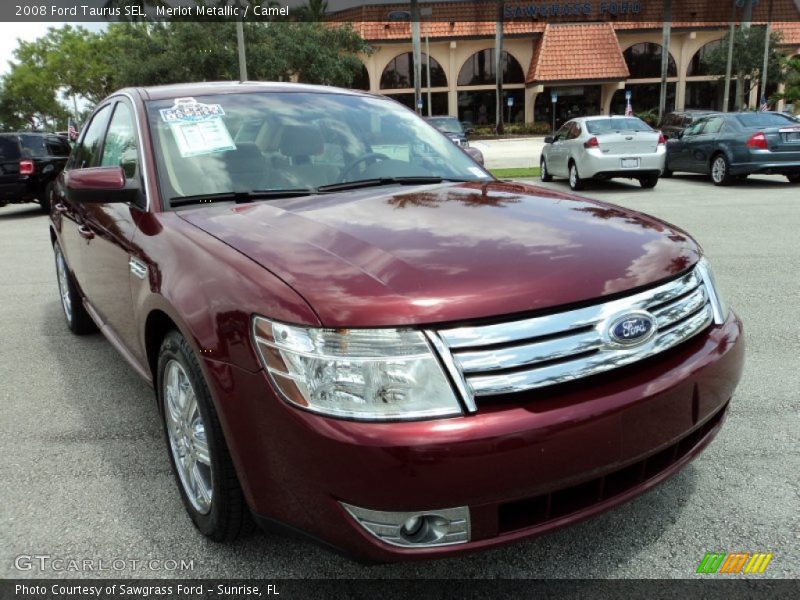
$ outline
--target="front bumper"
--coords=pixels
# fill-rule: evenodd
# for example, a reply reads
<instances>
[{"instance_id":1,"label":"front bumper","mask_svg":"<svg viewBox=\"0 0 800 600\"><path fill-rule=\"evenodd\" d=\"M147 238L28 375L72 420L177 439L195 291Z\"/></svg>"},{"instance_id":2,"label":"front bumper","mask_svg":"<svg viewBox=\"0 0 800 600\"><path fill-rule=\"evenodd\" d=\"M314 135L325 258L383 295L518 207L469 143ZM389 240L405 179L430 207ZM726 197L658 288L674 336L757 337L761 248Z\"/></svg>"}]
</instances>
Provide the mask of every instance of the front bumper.
<instances>
[{"instance_id":1,"label":"front bumper","mask_svg":"<svg viewBox=\"0 0 800 600\"><path fill-rule=\"evenodd\" d=\"M741 372L744 354L740 323L732 313L724 325L715 326L674 349L630 367L493 404L486 401L475 415L430 421L395 423L366 423L330 419L297 410L277 399L263 372L253 373L206 360L205 364L234 461L250 506L259 517L284 522L340 549L378 561L430 558L495 546L534 536L593 515L627 500L663 480L699 453L718 431ZM389 546L365 531L343 508L341 503L382 511L416 511L468 506L471 520L470 542L451 546L411 549Z\"/></svg>"},{"instance_id":2,"label":"front bumper","mask_svg":"<svg viewBox=\"0 0 800 600\"><path fill-rule=\"evenodd\" d=\"M665 167L666 150L664 146L659 146L655 153L639 154L634 153L629 155L622 154L606 155L599 149L590 149L584 152L578 164L578 171L580 176L585 179L589 178L602 177L610 178L615 177L626 178L635 178L650 175L660 175ZM621 168L621 160L626 158L639 158L639 164L637 168Z\"/></svg>"}]
</instances>

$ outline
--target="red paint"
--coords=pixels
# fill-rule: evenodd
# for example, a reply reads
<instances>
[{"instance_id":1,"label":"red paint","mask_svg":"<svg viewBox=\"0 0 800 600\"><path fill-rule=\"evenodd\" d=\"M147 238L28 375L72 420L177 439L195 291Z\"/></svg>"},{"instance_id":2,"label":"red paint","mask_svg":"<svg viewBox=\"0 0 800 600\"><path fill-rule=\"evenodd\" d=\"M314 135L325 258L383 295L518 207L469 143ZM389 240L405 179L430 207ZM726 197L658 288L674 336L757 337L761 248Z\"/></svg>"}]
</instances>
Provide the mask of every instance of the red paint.
<instances>
[{"instance_id":1,"label":"red paint","mask_svg":"<svg viewBox=\"0 0 800 600\"><path fill-rule=\"evenodd\" d=\"M257 514L282 521L350 551L382 561L446 555L504 544L579 520L624 501L674 472L708 443L716 428L693 446L683 460L616 497L535 527L499 534L499 506L588 481L634 463L685 437L723 409L733 393L742 370L741 324L733 317L654 359L587 380L524 394L503 402L482 401L475 415L421 422L359 423L321 417L291 407L278 398L256 357L248 329L253 313L292 323L349 327L456 323L539 312L630 292L683 273L699 259L700 249L686 233L656 219L604 203L522 184L502 183L370 188L323 196L162 212L150 137L139 140L149 177L147 210L123 204L75 204L64 193L64 187L119 185L119 169L70 170L60 179L57 193L66 210L54 215L53 228L81 288L115 342L140 373L153 379L145 336L147 321L163 313L187 338L201 361L247 501ZM469 505L474 536L468 545L413 551L386 546L365 535L341 509L338 500L377 510L431 509ZM131 92L139 117L146 123L142 97L200 96L204 93L270 91L271 85L235 85L183 86ZM145 280L130 275L127 262L132 257L147 268ZM79 224L96 235L88 242L76 233ZM119 282L102 278L108 272L120 273Z\"/></svg>"},{"instance_id":2,"label":"red paint","mask_svg":"<svg viewBox=\"0 0 800 600\"><path fill-rule=\"evenodd\" d=\"M65 176L67 188L71 190L79 191L84 190L119 190L124 188L125 184L125 177L122 168L110 166L111 167L97 167L73 170L67 171Z\"/></svg>"}]
</instances>

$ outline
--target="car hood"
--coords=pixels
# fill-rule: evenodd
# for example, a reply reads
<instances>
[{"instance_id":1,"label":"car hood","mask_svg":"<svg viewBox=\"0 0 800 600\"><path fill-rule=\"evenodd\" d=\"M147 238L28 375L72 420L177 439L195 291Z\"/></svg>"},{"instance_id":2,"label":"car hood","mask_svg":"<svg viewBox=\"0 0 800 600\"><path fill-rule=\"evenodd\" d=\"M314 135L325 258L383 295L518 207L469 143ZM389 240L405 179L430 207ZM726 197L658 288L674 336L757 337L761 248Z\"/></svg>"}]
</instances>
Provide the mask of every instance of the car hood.
<instances>
[{"instance_id":1,"label":"car hood","mask_svg":"<svg viewBox=\"0 0 800 600\"><path fill-rule=\"evenodd\" d=\"M404 325L467 320L540 310L613 296L678 275L699 260L699 248L685 233L654 218L611 205L528 185L494 182L405 187L393 186L241 205L198 208L179 212L182 218L254 260L286 282L310 304L324 325L333 327Z\"/></svg>"}]
</instances>

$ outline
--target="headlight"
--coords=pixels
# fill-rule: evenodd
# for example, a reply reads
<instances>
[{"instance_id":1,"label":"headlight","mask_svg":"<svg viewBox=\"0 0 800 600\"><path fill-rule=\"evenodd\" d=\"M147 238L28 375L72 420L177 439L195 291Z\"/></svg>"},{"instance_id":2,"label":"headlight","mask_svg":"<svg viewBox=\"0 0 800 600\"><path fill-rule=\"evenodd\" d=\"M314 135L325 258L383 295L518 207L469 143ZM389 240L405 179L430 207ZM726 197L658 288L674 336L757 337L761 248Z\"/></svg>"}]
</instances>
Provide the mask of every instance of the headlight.
<instances>
[{"instance_id":1,"label":"headlight","mask_svg":"<svg viewBox=\"0 0 800 600\"><path fill-rule=\"evenodd\" d=\"M712 269L708 260L703 256L697 264L698 273L700 273L709 296L713 311L715 324L720 325L726 321L729 313L729 308L723 299L716 284Z\"/></svg>"},{"instance_id":2,"label":"headlight","mask_svg":"<svg viewBox=\"0 0 800 600\"><path fill-rule=\"evenodd\" d=\"M275 322L262 317L253 317L254 340L262 363L274 384L288 402L311 411L335 417L369 420L422 419L460 415L461 408L438 361L422 333L412 329L325 329L301 327Z\"/></svg>"}]
</instances>

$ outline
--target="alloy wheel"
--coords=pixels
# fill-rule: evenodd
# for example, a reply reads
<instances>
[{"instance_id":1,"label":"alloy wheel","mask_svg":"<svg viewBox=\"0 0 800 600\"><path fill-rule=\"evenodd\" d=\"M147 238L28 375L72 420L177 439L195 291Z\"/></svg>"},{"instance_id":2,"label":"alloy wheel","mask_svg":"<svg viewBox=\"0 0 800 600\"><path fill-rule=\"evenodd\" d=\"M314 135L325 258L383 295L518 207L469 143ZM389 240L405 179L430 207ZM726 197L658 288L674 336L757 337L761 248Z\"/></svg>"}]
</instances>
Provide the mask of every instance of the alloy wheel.
<instances>
[{"instance_id":1,"label":"alloy wheel","mask_svg":"<svg viewBox=\"0 0 800 600\"><path fill-rule=\"evenodd\" d=\"M163 380L164 413L171 451L183 490L194 508L201 514L206 514L210 511L213 498L213 486L211 461L205 423L198 407L195 391L183 366L176 360L172 359L166 364Z\"/></svg>"},{"instance_id":2,"label":"alloy wheel","mask_svg":"<svg viewBox=\"0 0 800 600\"><path fill-rule=\"evenodd\" d=\"M56 245L56 259L57 277L62 306L68 323L72 321L72 304L69 289L69 283L67 267L61 250Z\"/></svg>"},{"instance_id":3,"label":"alloy wheel","mask_svg":"<svg viewBox=\"0 0 800 600\"><path fill-rule=\"evenodd\" d=\"M574 164L570 166L569 175L569 182L571 187L574 188L577 186L578 179L578 175L576 166Z\"/></svg>"},{"instance_id":4,"label":"alloy wheel","mask_svg":"<svg viewBox=\"0 0 800 600\"><path fill-rule=\"evenodd\" d=\"M712 167L712 178L715 183L719 183L723 181L726 175L726 165L725 160L722 156L718 156L714 161Z\"/></svg>"}]
</instances>

